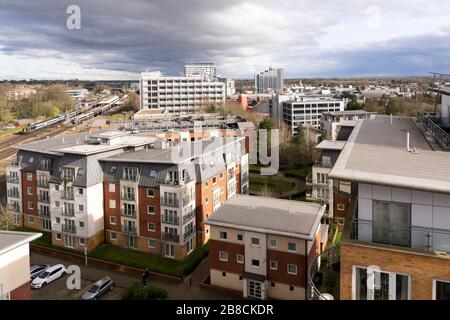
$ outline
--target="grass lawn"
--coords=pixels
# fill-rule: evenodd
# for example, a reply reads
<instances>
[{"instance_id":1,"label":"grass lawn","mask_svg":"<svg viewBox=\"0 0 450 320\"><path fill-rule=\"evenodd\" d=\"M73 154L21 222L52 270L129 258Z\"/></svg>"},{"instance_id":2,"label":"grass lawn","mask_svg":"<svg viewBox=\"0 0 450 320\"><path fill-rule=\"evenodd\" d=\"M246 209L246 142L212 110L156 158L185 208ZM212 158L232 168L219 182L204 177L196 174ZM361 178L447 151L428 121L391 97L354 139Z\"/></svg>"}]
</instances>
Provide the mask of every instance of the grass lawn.
<instances>
[{"instance_id":1,"label":"grass lawn","mask_svg":"<svg viewBox=\"0 0 450 320\"><path fill-rule=\"evenodd\" d=\"M12 133L18 132L22 130L22 127L16 127L18 128L14 128L3 130L5 131L0 132L0 136L2 136Z\"/></svg>"},{"instance_id":2,"label":"grass lawn","mask_svg":"<svg viewBox=\"0 0 450 320\"><path fill-rule=\"evenodd\" d=\"M209 244L197 248L186 258L182 261L177 261L159 256L119 247L109 244L103 244L92 251L90 255L91 257L139 268L147 268L152 271L179 277L185 276L191 273L200 263L209 251Z\"/></svg>"},{"instance_id":3,"label":"grass lawn","mask_svg":"<svg viewBox=\"0 0 450 320\"><path fill-rule=\"evenodd\" d=\"M295 177L300 178L305 178L310 174L312 169L310 166L305 166L307 167L293 168L281 169L282 172L287 176Z\"/></svg>"},{"instance_id":4,"label":"grass lawn","mask_svg":"<svg viewBox=\"0 0 450 320\"><path fill-rule=\"evenodd\" d=\"M51 233L49 232L40 231L36 230L26 227L18 227L14 230L18 231L29 232L35 232L33 233L39 232L43 234L41 237L31 242L33 244L34 244L46 247L50 247L52 246L52 242Z\"/></svg>"},{"instance_id":5,"label":"grass lawn","mask_svg":"<svg viewBox=\"0 0 450 320\"><path fill-rule=\"evenodd\" d=\"M250 192L252 193L256 193L260 192L261 188L265 186L267 184L268 187L271 192L276 193L282 193L287 192L293 190L295 185L291 182L277 179L261 177L257 177L251 176L249 177L250 187Z\"/></svg>"}]
</instances>

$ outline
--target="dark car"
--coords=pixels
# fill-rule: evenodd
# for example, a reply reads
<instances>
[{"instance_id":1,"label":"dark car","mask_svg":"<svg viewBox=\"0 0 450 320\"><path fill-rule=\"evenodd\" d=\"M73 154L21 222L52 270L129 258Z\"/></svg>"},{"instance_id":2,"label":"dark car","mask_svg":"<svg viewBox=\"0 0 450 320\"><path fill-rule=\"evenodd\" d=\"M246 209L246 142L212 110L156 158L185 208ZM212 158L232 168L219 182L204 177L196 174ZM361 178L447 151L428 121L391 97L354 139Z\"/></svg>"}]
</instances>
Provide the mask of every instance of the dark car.
<instances>
[{"instance_id":1,"label":"dark car","mask_svg":"<svg viewBox=\"0 0 450 320\"><path fill-rule=\"evenodd\" d=\"M82 295L81 299L84 300L94 300L98 299L104 294L108 291L113 289L113 280L109 277L105 277L100 280L96 282Z\"/></svg>"},{"instance_id":2,"label":"dark car","mask_svg":"<svg viewBox=\"0 0 450 320\"><path fill-rule=\"evenodd\" d=\"M32 280L39 276L41 274L48 268L50 267L50 265L44 264L42 265L32 265L30 268L30 280Z\"/></svg>"}]
</instances>

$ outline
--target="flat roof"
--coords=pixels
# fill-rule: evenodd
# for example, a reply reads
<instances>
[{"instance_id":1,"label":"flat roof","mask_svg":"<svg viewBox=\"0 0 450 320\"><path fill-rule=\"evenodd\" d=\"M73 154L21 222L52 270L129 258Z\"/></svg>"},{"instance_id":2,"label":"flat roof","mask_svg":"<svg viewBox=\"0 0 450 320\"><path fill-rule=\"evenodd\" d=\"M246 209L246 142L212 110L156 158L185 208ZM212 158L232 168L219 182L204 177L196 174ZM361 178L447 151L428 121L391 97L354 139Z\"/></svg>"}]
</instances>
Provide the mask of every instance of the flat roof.
<instances>
[{"instance_id":1,"label":"flat roof","mask_svg":"<svg viewBox=\"0 0 450 320\"><path fill-rule=\"evenodd\" d=\"M273 234L310 240L314 239L317 229L320 225L320 220L326 207L314 202L305 202L237 194L233 197L215 211L205 222L208 225L234 228L263 233Z\"/></svg>"},{"instance_id":2,"label":"flat roof","mask_svg":"<svg viewBox=\"0 0 450 320\"><path fill-rule=\"evenodd\" d=\"M101 138L108 139L125 136L130 134L130 132L126 131L110 130L112 131L107 131L91 133L91 137L96 138ZM102 120L106 121L106 119L97 119L96 121Z\"/></svg>"},{"instance_id":3,"label":"flat roof","mask_svg":"<svg viewBox=\"0 0 450 320\"><path fill-rule=\"evenodd\" d=\"M402 117L393 117L392 126L390 122L390 117L377 115L373 120L359 120L356 126L353 130L329 176L330 178L367 183L425 191L443 193L450 193L450 153L442 151L433 151L412 118ZM406 136L408 131L410 135L410 149L417 152L406 152Z\"/></svg>"},{"instance_id":4,"label":"flat roof","mask_svg":"<svg viewBox=\"0 0 450 320\"><path fill-rule=\"evenodd\" d=\"M343 111L331 111L323 112L321 113L325 115L340 116L358 114L376 114L376 112L368 112L364 110L345 110Z\"/></svg>"},{"instance_id":5,"label":"flat roof","mask_svg":"<svg viewBox=\"0 0 450 320\"><path fill-rule=\"evenodd\" d=\"M327 140L323 140L314 148L318 149L337 150L341 150L344 148L346 141L337 141Z\"/></svg>"},{"instance_id":6,"label":"flat roof","mask_svg":"<svg viewBox=\"0 0 450 320\"><path fill-rule=\"evenodd\" d=\"M22 245L30 242L42 236L42 233L32 233L26 232L10 231L6 231L2 230L0 233L0 255L12 250Z\"/></svg>"}]
</instances>

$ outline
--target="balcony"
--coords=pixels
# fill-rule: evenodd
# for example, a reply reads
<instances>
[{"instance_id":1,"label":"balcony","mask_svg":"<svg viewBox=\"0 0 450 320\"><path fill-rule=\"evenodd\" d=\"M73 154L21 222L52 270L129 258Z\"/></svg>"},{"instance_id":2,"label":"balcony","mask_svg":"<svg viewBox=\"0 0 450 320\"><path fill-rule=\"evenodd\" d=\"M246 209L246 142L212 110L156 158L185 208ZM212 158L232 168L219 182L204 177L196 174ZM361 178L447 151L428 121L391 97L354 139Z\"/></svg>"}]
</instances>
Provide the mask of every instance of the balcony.
<instances>
[{"instance_id":1,"label":"balcony","mask_svg":"<svg viewBox=\"0 0 450 320\"><path fill-rule=\"evenodd\" d=\"M327 168L331 168L333 167L333 163L332 165L331 161L323 161L317 160L314 162L314 166L318 167Z\"/></svg>"},{"instance_id":2,"label":"balcony","mask_svg":"<svg viewBox=\"0 0 450 320\"><path fill-rule=\"evenodd\" d=\"M175 216L170 216L162 215L162 222L168 224L180 225L179 224L180 221L179 217Z\"/></svg>"},{"instance_id":3,"label":"balcony","mask_svg":"<svg viewBox=\"0 0 450 320\"><path fill-rule=\"evenodd\" d=\"M190 230L188 233L184 233L183 236L183 242L185 242L190 239L193 234L195 233L194 229Z\"/></svg>"},{"instance_id":4,"label":"balcony","mask_svg":"<svg viewBox=\"0 0 450 320\"><path fill-rule=\"evenodd\" d=\"M70 217L74 217L75 215L75 213L73 209L71 210L67 210L63 209L61 213L62 215Z\"/></svg>"},{"instance_id":5,"label":"balcony","mask_svg":"<svg viewBox=\"0 0 450 320\"><path fill-rule=\"evenodd\" d=\"M191 212L183 216L183 224L185 224L191 220L191 219L195 217L195 210L192 210Z\"/></svg>"},{"instance_id":6,"label":"balcony","mask_svg":"<svg viewBox=\"0 0 450 320\"><path fill-rule=\"evenodd\" d=\"M132 218L136 218L136 210L127 209L121 208L121 215L125 217Z\"/></svg>"},{"instance_id":7,"label":"balcony","mask_svg":"<svg viewBox=\"0 0 450 320\"><path fill-rule=\"evenodd\" d=\"M18 205L8 204L7 209L8 210L12 212L19 213L20 213L20 205L16 204Z\"/></svg>"},{"instance_id":8,"label":"balcony","mask_svg":"<svg viewBox=\"0 0 450 320\"><path fill-rule=\"evenodd\" d=\"M136 200L136 196L135 193L121 193L121 200L130 201L134 201Z\"/></svg>"},{"instance_id":9,"label":"balcony","mask_svg":"<svg viewBox=\"0 0 450 320\"><path fill-rule=\"evenodd\" d=\"M20 194L18 190L16 191L15 191L11 189L7 191L7 197L12 198L20 198Z\"/></svg>"},{"instance_id":10,"label":"balcony","mask_svg":"<svg viewBox=\"0 0 450 320\"><path fill-rule=\"evenodd\" d=\"M166 199L163 197L161 197L161 205L165 206L176 207L178 208L179 206L179 199L175 198L169 199L168 198Z\"/></svg>"},{"instance_id":11,"label":"balcony","mask_svg":"<svg viewBox=\"0 0 450 320\"><path fill-rule=\"evenodd\" d=\"M450 135L440 127L439 123L443 121L448 122L449 118L439 119L426 113L418 111L417 114L417 120L422 123L426 130L430 131L431 133L441 145L445 148L450 148Z\"/></svg>"},{"instance_id":12,"label":"balcony","mask_svg":"<svg viewBox=\"0 0 450 320\"><path fill-rule=\"evenodd\" d=\"M70 176L71 175L67 176L61 176L61 180L66 183L69 183L74 182L75 176Z\"/></svg>"},{"instance_id":13,"label":"balcony","mask_svg":"<svg viewBox=\"0 0 450 320\"><path fill-rule=\"evenodd\" d=\"M124 225L122 227L122 232L129 234L137 234L137 231L136 226Z\"/></svg>"},{"instance_id":14,"label":"balcony","mask_svg":"<svg viewBox=\"0 0 450 320\"><path fill-rule=\"evenodd\" d=\"M387 224L369 220L357 219L352 219L352 227L350 235L350 239L355 240L372 243L377 243L415 249L430 252L439 252L450 253L450 230L415 226L395 224Z\"/></svg>"},{"instance_id":15,"label":"balcony","mask_svg":"<svg viewBox=\"0 0 450 320\"><path fill-rule=\"evenodd\" d=\"M308 175L305 179L306 185L311 186L315 185L326 186L328 185L328 181L324 180L320 181L314 181L314 180L311 175Z\"/></svg>"},{"instance_id":16,"label":"balcony","mask_svg":"<svg viewBox=\"0 0 450 320\"><path fill-rule=\"evenodd\" d=\"M38 195L38 202L46 203L50 203L50 200L48 195Z\"/></svg>"},{"instance_id":17,"label":"balcony","mask_svg":"<svg viewBox=\"0 0 450 320\"><path fill-rule=\"evenodd\" d=\"M323 252L313 260L309 267L308 274L308 290L307 300L338 300L340 291L340 259L339 248L335 247L331 247Z\"/></svg>"},{"instance_id":18,"label":"balcony","mask_svg":"<svg viewBox=\"0 0 450 320\"><path fill-rule=\"evenodd\" d=\"M41 188L49 188L49 184L48 180L46 180L38 179L37 182L37 186Z\"/></svg>"},{"instance_id":19,"label":"balcony","mask_svg":"<svg viewBox=\"0 0 450 320\"><path fill-rule=\"evenodd\" d=\"M7 175L7 178L6 179L8 183L19 183L19 178L20 177L16 176Z\"/></svg>"},{"instance_id":20,"label":"balcony","mask_svg":"<svg viewBox=\"0 0 450 320\"><path fill-rule=\"evenodd\" d=\"M74 192L72 191L67 191L63 190L62 192L61 190L61 198L64 199L69 200L73 200L74 198Z\"/></svg>"},{"instance_id":21,"label":"balcony","mask_svg":"<svg viewBox=\"0 0 450 320\"><path fill-rule=\"evenodd\" d=\"M121 180L126 181L136 182L138 181L140 176L138 175L140 174L123 174L121 178Z\"/></svg>"},{"instance_id":22,"label":"balcony","mask_svg":"<svg viewBox=\"0 0 450 320\"><path fill-rule=\"evenodd\" d=\"M163 232L162 233L162 240L173 242L179 242L180 238L178 234L174 234Z\"/></svg>"},{"instance_id":23,"label":"balcony","mask_svg":"<svg viewBox=\"0 0 450 320\"><path fill-rule=\"evenodd\" d=\"M189 196L191 197L183 197L183 206L185 206L189 203L194 200L194 196Z\"/></svg>"},{"instance_id":24,"label":"balcony","mask_svg":"<svg viewBox=\"0 0 450 320\"><path fill-rule=\"evenodd\" d=\"M43 217L44 218L50 218L50 211L48 210L44 210L40 209L39 212L39 216Z\"/></svg>"},{"instance_id":25,"label":"balcony","mask_svg":"<svg viewBox=\"0 0 450 320\"><path fill-rule=\"evenodd\" d=\"M8 162L7 166L14 167L20 167L20 164L18 160L16 159L13 160L9 162Z\"/></svg>"},{"instance_id":26,"label":"balcony","mask_svg":"<svg viewBox=\"0 0 450 320\"><path fill-rule=\"evenodd\" d=\"M62 224L61 225L61 231L64 232L69 233L76 234L76 226L74 225L64 223Z\"/></svg>"}]
</instances>

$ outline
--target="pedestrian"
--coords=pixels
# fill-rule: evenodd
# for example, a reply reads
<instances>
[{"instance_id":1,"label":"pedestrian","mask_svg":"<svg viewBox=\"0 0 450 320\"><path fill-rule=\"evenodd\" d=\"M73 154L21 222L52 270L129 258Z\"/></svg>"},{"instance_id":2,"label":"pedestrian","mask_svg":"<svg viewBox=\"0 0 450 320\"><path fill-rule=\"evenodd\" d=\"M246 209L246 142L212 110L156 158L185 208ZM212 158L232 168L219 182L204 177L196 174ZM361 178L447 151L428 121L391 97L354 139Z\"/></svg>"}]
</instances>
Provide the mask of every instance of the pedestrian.
<instances>
[{"instance_id":1,"label":"pedestrian","mask_svg":"<svg viewBox=\"0 0 450 320\"><path fill-rule=\"evenodd\" d=\"M147 269L146 268L142 275L142 283L145 287L147 281L149 278L149 270Z\"/></svg>"}]
</instances>

